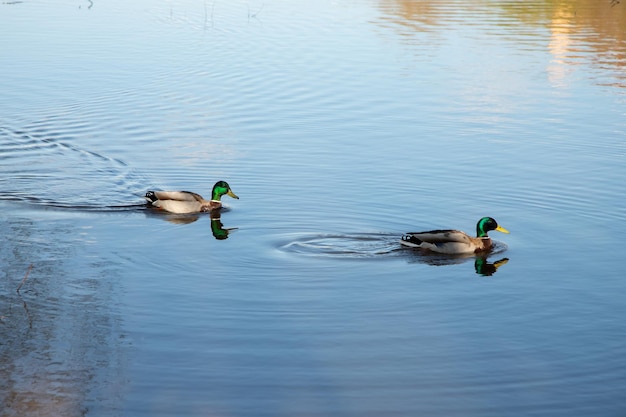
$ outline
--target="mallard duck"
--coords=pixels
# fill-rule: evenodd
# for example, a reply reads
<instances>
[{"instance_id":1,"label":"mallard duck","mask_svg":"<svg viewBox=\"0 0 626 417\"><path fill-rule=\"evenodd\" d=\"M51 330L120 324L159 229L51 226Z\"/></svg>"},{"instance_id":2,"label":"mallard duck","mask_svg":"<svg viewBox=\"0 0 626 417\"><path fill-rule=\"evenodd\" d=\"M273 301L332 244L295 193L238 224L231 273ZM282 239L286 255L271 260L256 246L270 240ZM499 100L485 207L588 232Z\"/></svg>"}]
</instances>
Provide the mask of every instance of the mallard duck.
<instances>
[{"instance_id":1,"label":"mallard duck","mask_svg":"<svg viewBox=\"0 0 626 417\"><path fill-rule=\"evenodd\" d=\"M498 225L496 221L490 217L484 217L478 221L476 228L477 232L477 237L472 237L462 231L454 230L435 230L423 232L411 233L406 233L402 238L400 243L410 247L427 249L434 252L446 254L462 254L489 251L493 245L491 239L487 233L492 230L496 230L508 234L509 231Z\"/></svg>"},{"instance_id":2,"label":"mallard duck","mask_svg":"<svg viewBox=\"0 0 626 417\"><path fill-rule=\"evenodd\" d=\"M228 183L224 181L218 181L213 187L211 200L205 200L201 195L187 191L148 191L145 196L149 206L159 208L168 212L180 214L190 213L209 212L218 209L222 207L221 198L224 194L236 199L240 198L232 192Z\"/></svg>"}]
</instances>

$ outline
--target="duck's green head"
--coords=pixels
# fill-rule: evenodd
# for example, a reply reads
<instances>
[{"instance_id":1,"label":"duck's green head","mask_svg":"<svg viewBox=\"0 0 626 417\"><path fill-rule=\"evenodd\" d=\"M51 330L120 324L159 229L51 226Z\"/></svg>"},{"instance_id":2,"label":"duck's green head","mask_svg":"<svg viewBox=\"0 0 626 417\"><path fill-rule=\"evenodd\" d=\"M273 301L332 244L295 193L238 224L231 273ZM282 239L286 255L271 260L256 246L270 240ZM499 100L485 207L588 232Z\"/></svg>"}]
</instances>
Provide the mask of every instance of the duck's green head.
<instances>
[{"instance_id":1,"label":"duck's green head","mask_svg":"<svg viewBox=\"0 0 626 417\"><path fill-rule=\"evenodd\" d=\"M477 237L488 237L488 232L494 230L499 231L505 233L510 233L509 231L502 227L497 224L496 220L490 217L484 217L478 221L477 226Z\"/></svg>"},{"instance_id":2,"label":"duck's green head","mask_svg":"<svg viewBox=\"0 0 626 417\"><path fill-rule=\"evenodd\" d=\"M227 195L235 199L239 199L239 197L232 192L228 183L224 181L218 181L214 186L212 192L212 200L220 201L222 195Z\"/></svg>"}]
</instances>

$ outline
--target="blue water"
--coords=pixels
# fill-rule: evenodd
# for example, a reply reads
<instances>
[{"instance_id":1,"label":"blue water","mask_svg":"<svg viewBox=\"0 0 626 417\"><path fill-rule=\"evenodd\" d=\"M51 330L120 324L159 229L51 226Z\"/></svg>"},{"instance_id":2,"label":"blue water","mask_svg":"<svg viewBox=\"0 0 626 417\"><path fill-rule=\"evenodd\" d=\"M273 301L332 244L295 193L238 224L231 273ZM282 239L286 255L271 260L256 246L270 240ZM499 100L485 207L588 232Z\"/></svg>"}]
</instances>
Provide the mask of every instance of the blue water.
<instances>
[{"instance_id":1,"label":"blue water","mask_svg":"<svg viewBox=\"0 0 626 417\"><path fill-rule=\"evenodd\" d=\"M0 3L0 25L5 35L0 44L0 209L0 416L328 416L521 416L622 415L626 410L623 348L626 334L621 239L626 230L623 186L626 175L626 5L608 1L505 3L488 1L230 2L25 1ZM512 234L491 233L496 249L487 258L435 256L400 247L397 240L405 232L452 227L472 232L482 216L492 216ZM240 199L227 198L219 220L207 215L169 215L145 209L142 197L147 189L187 189L209 196L213 183L226 179Z\"/></svg>"}]
</instances>

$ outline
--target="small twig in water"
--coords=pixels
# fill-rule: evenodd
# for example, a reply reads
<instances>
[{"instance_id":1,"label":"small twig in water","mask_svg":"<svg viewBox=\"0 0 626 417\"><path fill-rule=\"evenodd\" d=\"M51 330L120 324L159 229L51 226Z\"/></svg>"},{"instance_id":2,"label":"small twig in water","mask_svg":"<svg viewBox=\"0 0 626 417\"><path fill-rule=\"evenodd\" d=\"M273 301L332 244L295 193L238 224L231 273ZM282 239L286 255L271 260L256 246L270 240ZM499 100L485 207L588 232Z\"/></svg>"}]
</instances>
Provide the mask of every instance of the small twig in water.
<instances>
[{"instance_id":1,"label":"small twig in water","mask_svg":"<svg viewBox=\"0 0 626 417\"><path fill-rule=\"evenodd\" d=\"M208 16L207 9L206 0L204 3L204 16L205 14L204 21L204 27L206 30L207 26ZM214 16L215 0L212 4L211 9L210 19L211 23L211 27L214 27L214 23L213 16Z\"/></svg>"},{"instance_id":2,"label":"small twig in water","mask_svg":"<svg viewBox=\"0 0 626 417\"><path fill-rule=\"evenodd\" d=\"M256 13L251 14L250 7L249 3L247 4L248 12L248 19L249 21L251 17L253 18L257 18L258 15L264 7L264 2Z\"/></svg>"},{"instance_id":3,"label":"small twig in water","mask_svg":"<svg viewBox=\"0 0 626 417\"><path fill-rule=\"evenodd\" d=\"M16 291L19 295L19 292L21 288L25 282L28 277L29 274L33 267L33 264L31 264L28 268L24 277L17 289Z\"/></svg>"},{"instance_id":4,"label":"small twig in water","mask_svg":"<svg viewBox=\"0 0 626 417\"><path fill-rule=\"evenodd\" d=\"M33 329L32 328L33 322L32 317L31 317L27 306L26 301L23 300L23 305L29 324L29 328Z\"/></svg>"},{"instance_id":5,"label":"small twig in water","mask_svg":"<svg viewBox=\"0 0 626 417\"><path fill-rule=\"evenodd\" d=\"M253 18L257 18L258 15L264 7L264 3L263 3L258 11L252 15Z\"/></svg>"}]
</instances>

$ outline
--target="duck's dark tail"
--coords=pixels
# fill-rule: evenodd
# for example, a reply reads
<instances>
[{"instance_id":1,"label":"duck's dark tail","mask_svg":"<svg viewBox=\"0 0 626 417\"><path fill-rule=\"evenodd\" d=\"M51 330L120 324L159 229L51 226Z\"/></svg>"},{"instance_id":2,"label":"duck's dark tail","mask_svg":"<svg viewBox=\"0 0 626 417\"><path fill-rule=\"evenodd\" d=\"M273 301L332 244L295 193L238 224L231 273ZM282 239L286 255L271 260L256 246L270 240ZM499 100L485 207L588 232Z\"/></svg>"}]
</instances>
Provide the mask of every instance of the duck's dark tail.
<instances>
[{"instance_id":1,"label":"duck's dark tail","mask_svg":"<svg viewBox=\"0 0 626 417\"><path fill-rule=\"evenodd\" d=\"M413 235L409 234L406 234L401 237L401 241L400 243L406 246L413 247L418 247L424 242Z\"/></svg>"},{"instance_id":2,"label":"duck's dark tail","mask_svg":"<svg viewBox=\"0 0 626 417\"><path fill-rule=\"evenodd\" d=\"M148 200L149 203L152 203L158 200L158 199L154 191L147 191L144 197Z\"/></svg>"}]
</instances>

